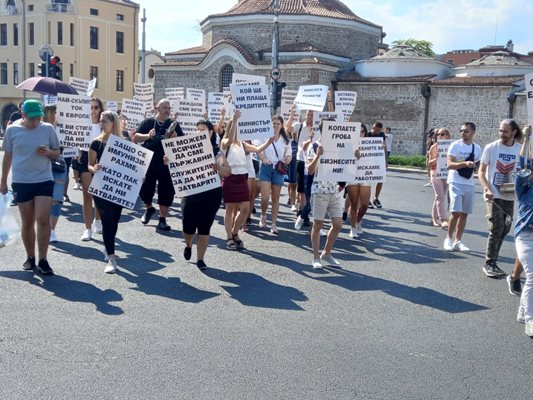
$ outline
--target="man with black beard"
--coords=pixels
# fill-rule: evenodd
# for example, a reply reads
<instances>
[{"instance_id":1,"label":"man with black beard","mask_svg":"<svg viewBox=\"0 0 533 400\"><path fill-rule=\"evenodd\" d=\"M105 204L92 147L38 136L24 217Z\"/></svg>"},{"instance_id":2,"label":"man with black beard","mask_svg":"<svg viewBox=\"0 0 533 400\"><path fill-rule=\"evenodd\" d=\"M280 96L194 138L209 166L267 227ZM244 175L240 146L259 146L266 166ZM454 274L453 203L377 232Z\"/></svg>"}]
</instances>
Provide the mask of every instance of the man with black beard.
<instances>
[{"instance_id":1,"label":"man with black beard","mask_svg":"<svg viewBox=\"0 0 533 400\"><path fill-rule=\"evenodd\" d=\"M171 138L183 134L179 124L174 124L170 117L170 101L166 99L162 99L157 103L156 110L156 117L144 119L134 136L135 142L143 144L142 146L154 152L151 162L147 171L145 179L140 191L140 196L147 209L141 219L142 224L147 224L155 213L156 211L152 204L153 197L157 186L160 219L156 229L168 231L172 228L167 224L166 219L168 215L168 211L173 202L175 192L168 167L163 162L164 152L161 140L167 138Z\"/></svg>"}]
</instances>

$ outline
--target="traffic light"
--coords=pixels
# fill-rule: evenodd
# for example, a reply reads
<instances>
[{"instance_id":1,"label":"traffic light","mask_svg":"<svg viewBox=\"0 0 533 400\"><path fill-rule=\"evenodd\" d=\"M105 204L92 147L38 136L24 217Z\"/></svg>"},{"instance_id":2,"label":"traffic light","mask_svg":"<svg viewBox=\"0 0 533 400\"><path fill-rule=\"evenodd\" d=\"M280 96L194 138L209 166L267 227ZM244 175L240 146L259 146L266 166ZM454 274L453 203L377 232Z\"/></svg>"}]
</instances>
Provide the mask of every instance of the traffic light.
<instances>
[{"instance_id":1,"label":"traffic light","mask_svg":"<svg viewBox=\"0 0 533 400\"><path fill-rule=\"evenodd\" d=\"M282 89L286 87L286 83L284 82L275 81L276 89L276 91L275 108L282 106L281 105Z\"/></svg>"},{"instance_id":2,"label":"traffic light","mask_svg":"<svg viewBox=\"0 0 533 400\"><path fill-rule=\"evenodd\" d=\"M45 62L41 63L40 63L38 67L39 70L38 75L42 77L46 77L47 75L46 70L47 72L47 63L43 63Z\"/></svg>"},{"instance_id":3,"label":"traffic light","mask_svg":"<svg viewBox=\"0 0 533 400\"><path fill-rule=\"evenodd\" d=\"M59 56L53 56L49 58L48 69L49 67L49 76L56 79L61 80L62 78L61 64L61 60Z\"/></svg>"}]
</instances>

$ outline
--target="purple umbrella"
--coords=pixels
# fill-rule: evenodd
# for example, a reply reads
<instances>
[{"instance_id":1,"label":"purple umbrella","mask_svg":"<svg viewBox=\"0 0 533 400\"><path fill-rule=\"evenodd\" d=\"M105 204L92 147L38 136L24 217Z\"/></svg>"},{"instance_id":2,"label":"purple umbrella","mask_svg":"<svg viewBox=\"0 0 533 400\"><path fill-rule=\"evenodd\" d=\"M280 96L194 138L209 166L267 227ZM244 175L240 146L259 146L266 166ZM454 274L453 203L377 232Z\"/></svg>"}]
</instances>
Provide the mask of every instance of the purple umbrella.
<instances>
[{"instance_id":1,"label":"purple umbrella","mask_svg":"<svg viewBox=\"0 0 533 400\"><path fill-rule=\"evenodd\" d=\"M18 89L21 89L40 93L44 94L48 94L57 96L58 93L75 94L79 93L70 85L62 81L49 77L32 77L27 79L17 86Z\"/></svg>"}]
</instances>

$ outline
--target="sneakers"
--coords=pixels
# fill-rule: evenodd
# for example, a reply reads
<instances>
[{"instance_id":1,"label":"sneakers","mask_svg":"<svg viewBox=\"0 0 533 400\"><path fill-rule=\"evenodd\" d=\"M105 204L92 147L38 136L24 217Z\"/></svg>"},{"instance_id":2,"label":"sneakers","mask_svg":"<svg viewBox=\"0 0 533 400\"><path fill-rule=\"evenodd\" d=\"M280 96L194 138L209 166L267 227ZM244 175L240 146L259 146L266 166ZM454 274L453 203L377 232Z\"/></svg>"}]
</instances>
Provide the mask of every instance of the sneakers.
<instances>
[{"instance_id":1,"label":"sneakers","mask_svg":"<svg viewBox=\"0 0 533 400\"><path fill-rule=\"evenodd\" d=\"M37 268L42 274L47 275L52 275L54 274L53 271L48 262L46 259L40 259L38 263Z\"/></svg>"},{"instance_id":2,"label":"sneakers","mask_svg":"<svg viewBox=\"0 0 533 400\"><path fill-rule=\"evenodd\" d=\"M525 313L523 308L521 307L519 307L519 308L516 319L517 319L517 322L524 324L525 324Z\"/></svg>"},{"instance_id":3,"label":"sneakers","mask_svg":"<svg viewBox=\"0 0 533 400\"><path fill-rule=\"evenodd\" d=\"M355 231L357 234L358 235L362 235L364 231L363 230L362 226L362 222L358 222L355 227Z\"/></svg>"},{"instance_id":4,"label":"sneakers","mask_svg":"<svg viewBox=\"0 0 533 400\"><path fill-rule=\"evenodd\" d=\"M381 202L377 199L376 198L373 202L373 205L379 209L383 208L382 207L382 206Z\"/></svg>"},{"instance_id":5,"label":"sneakers","mask_svg":"<svg viewBox=\"0 0 533 400\"><path fill-rule=\"evenodd\" d=\"M149 207L151 208L147 208L147 209L141 218L141 222L146 225L150 220L152 218L156 211L155 207Z\"/></svg>"},{"instance_id":6,"label":"sneakers","mask_svg":"<svg viewBox=\"0 0 533 400\"><path fill-rule=\"evenodd\" d=\"M322 268L322 264L320 259L314 259L312 264L312 268L314 269L318 269Z\"/></svg>"},{"instance_id":7,"label":"sneakers","mask_svg":"<svg viewBox=\"0 0 533 400\"><path fill-rule=\"evenodd\" d=\"M80 239L83 241L90 241L92 237L92 230L90 229L85 229Z\"/></svg>"},{"instance_id":8,"label":"sneakers","mask_svg":"<svg viewBox=\"0 0 533 400\"><path fill-rule=\"evenodd\" d=\"M296 230L301 230L302 227L304 223L304 219L300 216L298 216L294 224L295 231Z\"/></svg>"},{"instance_id":9,"label":"sneakers","mask_svg":"<svg viewBox=\"0 0 533 400\"><path fill-rule=\"evenodd\" d=\"M276 235L278 234L278 230L276 225L272 224L271 227L270 231L272 234L276 234Z\"/></svg>"},{"instance_id":10,"label":"sneakers","mask_svg":"<svg viewBox=\"0 0 533 400\"><path fill-rule=\"evenodd\" d=\"M55 230L51 230L50 235L49 243L54 243L58 242L58 238L56 233Z\"/></svg>"},{"instance_id":11,"label":"sneakers","mask_svg":"<svg viewBox=\"0 0 533 400\"><path fill-rule=\"evenodd\" d=\"M196 265L201 271L203 271L207 269L207 267L206 263L202 260L197 260Z\"/></svg>"},{"instance_id":12,"label":"sneakers","mask_svg":"<svg viewBox=\"0 0 533 400\"><path fill-rule=\"evenodd\" d=\"M75 183L74 189L77 190L82 190L82 186L81 183Z\"/></svg>"},{"instance_id":13,"label":"sneakers","mask_svg":"<svg viewBox=\"0 0 533 400\"><path fill-rule=\"evenodd\" d=\"M349 236L351 238L358 238L358 233L357 235L356 229L355 227L351 227L350 229Z\"/></svg>"},{"instance_id":14,"label":"sneakers","mask_svg":"<svg viewBox=\"0 0 533 400\"><path fill-rule=\"evenodd\" d=\"M111 255L107 257L109 258L108 263L103 271L108 274L113 274L115 273L117 269L116 257L115 255Z\"/></svg>"},{"instance_id":15,"label":"sneakers","mask_svg":"<svg viewBox=\"0 0 533 400\"><path fill-rule=\"evenodd\" d=\"M322 237L327 237L328 235L328 231L323 229L320 229L319 235Z\"/></svg>"},{"instance_id":16,"label":"sneakers","mask_svg":"<svg viewBox=\"0 0 533 400\"><path fill-rule=\"evenodd\" d=\"M520 294L521 296L521 291L522 291L520 278L514 280L510 274L506 279L507 281L510 294L519 296Z\"/></svg>"},{"instance_id":17,"label":"sneakers","mask_svg":"<svg viewBox=\"0 0 533 400\"><path fill-rule=\"evenodd\" d=\"M368 208L369 209L374 209L374 205L370 202L369 201Z\"/></svg>"},{"instance_id":18,"label":"sneakers","mask_svg":"<svg viewBox=\"0 0 533 400\"><path fill-rule=\"evenodd\" d=\"M261 215L260 221L259 223L259 227L261 228L265 228L266 226L266 215Z\"/></svg>"},{"instance_id":19,"label":"sneakers","mask_svg":"<svg viewBox=\"0 0 533 400\"><path fill-rule=\"evenodd\" d=\"M483 270L486 275L490 277L495 277L504 276L507 274L502 270L500 269L496 263L497 262L491 261L487 261L483 267Z\"/></svg>"},{"instance_id":20,"label":"sneakers","mask_svg":"<svg viewBox=\"0 0 533 400\"><path fill-rule=\"evenodd\" d=\"M93 233L102 234L103 230L102 224L101 220L96 220L95 218L92 225Z\"/></svg>"},{"instance_id":21,"label":"sneakers","mask_svg":"<svg viewBox=\"0 0 533 400\"><path fill-rule=\"evenodd\" d=\"M330 254L326 255L322 255L320 256L320 260L325 266L336 267L340 267L340 263Z\"/></svg>"},{"instance_id":22,"label":"sneakers","mask_svg":"<svg viewBox=\"0 0 533 400\"><path fill-rule=\"evenodd\" d=\"M296 212L298 211L298 207L296 205L292 205L291 210L291 211Z\"/></svg>"},{"instance_id":23,"label":"sneakers","mask_svg":"<svg viewBox=\"0 0 533 400\"><path fill-rule=\"evenodd\" d=\"M466 252L470 251L470 248L469 248L460 241L456 241L453 245L453 250L455 251Z\"/></svg>"},{"instance_id":24,"label":"sneakers","mask_svg":"<svg viewBox=\"0 0 533 400\"><path fill-rule=\"evenodd\" d=\"M530 321L526 323L525 330L525 334L529 336L529 337L533 337L533 321Z\"/></svg>"},{"instance_id":25,"label":"sneakers","mask_svg":"<svg viewBox=\"0 0 533 400\"><path fill-rule=\"evenodd\" d=\"M171 227L167 224L165 220L160 220L157 226L158 231L159 230L166 231L170 231L171 229Z\"/></svg>"},{"instance_id":26,"label":"sneakers","mask_svg":"<svg viewBox=\"0 0 533 400\"><path fill-rule=\"evenodd\" d=\"M447 237L444 242L443 248L447 251L453 251L454 248L452 239L451 239Z\"/></svg>"},{"instance_id":27,"label":"sneakers","mask_svg":"<svg viewBox=\"0 0 533 400\"><path fill-rule=\"evenodd\" d=\"M30 271L36 268L35 257L28 257L27 259L22 266L22 269L26 271Z\"/></svg>"},{"instance_id":28,"label":"sneakers","mask_svg":"<svg viewBox=\"0 0 533 400\"><path fill-rule=\"evenodd\" d=\"M190 247L185 247L183 252L183 256L185 260L190 260L192 253L192 248Z\"/></svg>"}]
</instances>

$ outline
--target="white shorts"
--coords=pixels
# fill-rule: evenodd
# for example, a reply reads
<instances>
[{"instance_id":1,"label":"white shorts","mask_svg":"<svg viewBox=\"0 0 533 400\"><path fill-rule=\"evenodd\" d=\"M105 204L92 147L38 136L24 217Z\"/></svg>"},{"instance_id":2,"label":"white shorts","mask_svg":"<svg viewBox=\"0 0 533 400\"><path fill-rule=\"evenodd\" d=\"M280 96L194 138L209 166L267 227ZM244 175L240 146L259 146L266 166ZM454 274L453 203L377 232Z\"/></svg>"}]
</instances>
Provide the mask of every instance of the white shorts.
<instances>
[{"instance_id":1,"label":"white shorts","mask_svg":"<svg viewBox=\"0 0 533 400\"><path fill-rule=\"evenodd\" d=\"M459 212L469 214L473 212L475 189L475 185L468 185L453 183L449 183L450 205L450 212Z\"/></svg>"},{"instance_id":2,"label":"white shorts","mask_svg":"<svg viewBox=\"0 0 533 400\"><path fill-rule=\"evenodd\" d=\"M331 218L342 218L342 192L337 193L313 193L311 199L311 209L312 215L315 220L324 220L327 212Z\"/></svg>"}]
</instances>

